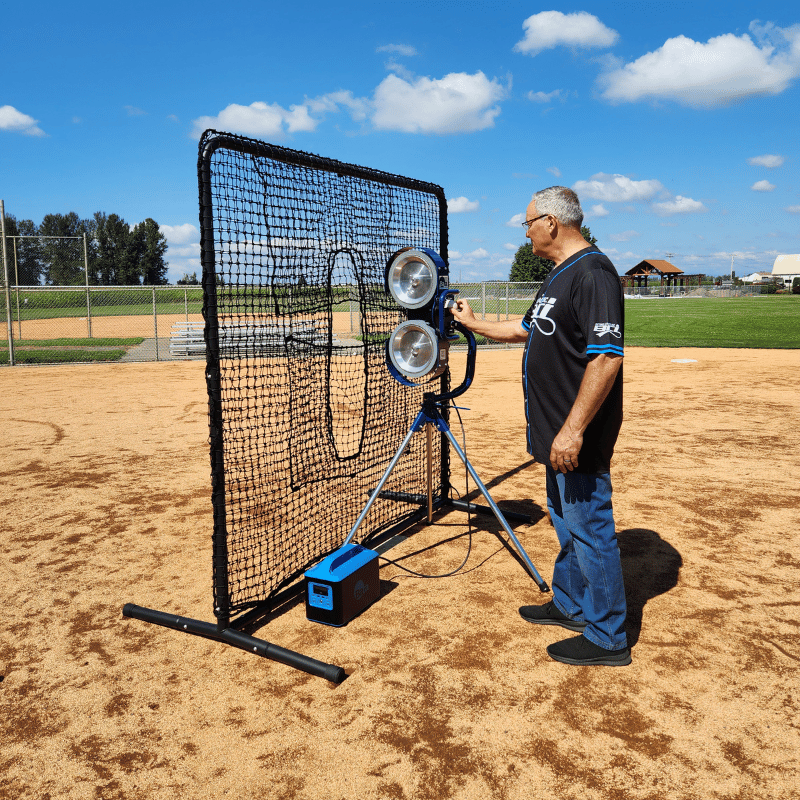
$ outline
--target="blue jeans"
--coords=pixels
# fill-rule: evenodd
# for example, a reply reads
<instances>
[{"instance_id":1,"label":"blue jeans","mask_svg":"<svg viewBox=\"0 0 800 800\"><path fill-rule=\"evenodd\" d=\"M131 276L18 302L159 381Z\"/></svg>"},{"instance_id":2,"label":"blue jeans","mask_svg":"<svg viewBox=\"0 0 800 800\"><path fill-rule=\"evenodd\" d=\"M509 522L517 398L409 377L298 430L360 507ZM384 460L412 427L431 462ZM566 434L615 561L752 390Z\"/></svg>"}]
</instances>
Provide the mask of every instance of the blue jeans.
<instances>
[{"instance_id":1,"label":"blue jeans","mask_svg":"<svg viewBox=\"0 0 800 800\"><path fill-rule=\"evenodd\" d=\"M609 473L589 474L575 472L561 473L546 464L547 482L547 505L561 548L555 563L552 582L554 601L561 612L570 618L587 622L583 635L595 644L610 650L627 647L627 637L625 632L626 604L622 570L611 501L612 489Z\"/></svg>"}]
</instances>

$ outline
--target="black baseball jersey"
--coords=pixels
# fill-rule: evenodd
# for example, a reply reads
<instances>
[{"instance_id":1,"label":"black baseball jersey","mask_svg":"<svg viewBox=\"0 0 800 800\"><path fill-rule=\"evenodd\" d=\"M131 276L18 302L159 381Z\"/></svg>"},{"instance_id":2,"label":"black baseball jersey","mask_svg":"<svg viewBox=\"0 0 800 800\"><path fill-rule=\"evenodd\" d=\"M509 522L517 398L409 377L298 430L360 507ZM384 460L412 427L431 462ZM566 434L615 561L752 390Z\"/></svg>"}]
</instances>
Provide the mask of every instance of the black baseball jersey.
<instances>
[{"instance_id":1,"label":"black baseball jersey","mask_svg":"<svg viewBox=\"0 0 800 800\"><path fill-rule=\"evenodd\" d=\"M587 364L592 356L601 353L624 356L624 303L620 279L610 260L594 246L580 251L551 270L522 322L528 334L523 360L523 381L528 432L527 437L528 452L540 463L548 464L552 443L567 417L576 399ZM620 369L613 388L585 432L577 471L591 473L608 471L622 420L622 369Z\"/></svg>"}]
</instances>

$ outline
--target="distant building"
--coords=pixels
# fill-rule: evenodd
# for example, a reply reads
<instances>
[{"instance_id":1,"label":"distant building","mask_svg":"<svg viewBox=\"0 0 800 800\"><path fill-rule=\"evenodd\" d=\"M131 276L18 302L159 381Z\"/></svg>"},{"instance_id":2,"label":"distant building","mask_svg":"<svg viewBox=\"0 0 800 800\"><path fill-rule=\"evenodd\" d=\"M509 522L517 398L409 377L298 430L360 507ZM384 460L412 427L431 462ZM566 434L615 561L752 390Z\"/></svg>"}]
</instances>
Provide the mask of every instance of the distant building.
<instances>
[{"instance_id":1,"label":"distant building","mask_svg":"<svg viewBox=\"0 0 800 800\"><path fill-rule=\"evenodd\" d=\"M648 289L651 278L655 277L659 278L660 290L668 292L679 286L682 288L684 284L684 278L683 271L665 260L649 259L641 262L626 272L623 281L623 287L636 287L639 291Z\"/></svg>"},{"instance_id":2,"label":"distant building","mask_svg":"<svg viewBox=\"0 0 800 800\"><path fill-rule=\"evenodd\" d=\"M781 255L777 256L774 262L772 272L770 277L778 277L782 280L785 287L787 288L791 287L793 279L800 276L800 254L792 254L788 255Z\"/></svg>"},{"instance_id":3,"label":"distant building","mask_svg":"<svg viewBox=\"0 0 800 800\"><path fill-rule=\"evenodd\" d=\"M758 283L767 282L771 280L773 276L771 272L755 272L750 275L744 276L741 279L743 283Z\"/></svg>"}]
</instances>

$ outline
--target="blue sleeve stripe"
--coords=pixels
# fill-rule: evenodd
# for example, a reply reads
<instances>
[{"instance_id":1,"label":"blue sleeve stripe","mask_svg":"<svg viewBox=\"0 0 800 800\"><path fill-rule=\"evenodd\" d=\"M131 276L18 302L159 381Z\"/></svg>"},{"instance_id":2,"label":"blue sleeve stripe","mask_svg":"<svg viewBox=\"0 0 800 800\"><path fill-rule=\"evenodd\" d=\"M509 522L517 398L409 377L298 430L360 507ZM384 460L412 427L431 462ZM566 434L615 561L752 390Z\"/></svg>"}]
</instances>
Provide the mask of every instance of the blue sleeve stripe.
<instances>
[{"instance_id":1,"label":"blue sleeve stripe","mask_svg":"<svg viewBox=\"0 0 800 800\"><path fill-rule=\"evenodd\" d=\"M530 322L527 322L527 320L523 318L521 321L521 326L528 332L530 332L530 328L531 328Z\"/></svg>"},{"instance_id":2,"label":"blue sleeve stripe","mask_svg":"<svg viewBox=\"0 0 800 800\"><path fill-rule=\"evenodd\" d=\"M606 354L624 356L624 349L619 346L608 344L602 345L588 345L586 353L590 355L602 353Z\"/></svg>"}]
</instances>

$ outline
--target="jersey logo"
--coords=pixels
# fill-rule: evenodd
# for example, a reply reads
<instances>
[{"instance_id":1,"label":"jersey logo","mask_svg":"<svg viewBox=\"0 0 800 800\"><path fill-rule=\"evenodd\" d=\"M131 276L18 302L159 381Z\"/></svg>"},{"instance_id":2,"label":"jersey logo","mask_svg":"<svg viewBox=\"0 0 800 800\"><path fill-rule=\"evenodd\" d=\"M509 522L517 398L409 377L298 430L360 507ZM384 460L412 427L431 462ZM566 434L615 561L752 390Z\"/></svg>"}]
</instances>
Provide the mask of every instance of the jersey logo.
<instances>
[{"instance_id":1,"label":"jersey logo","mask_svg":"<svg viewBox=\"0 0 800 800\"><path fill-rule=\"evenodd\" d=\"M547 336L552 335L556 329L556 325L555 321L549 318L548 314L555 304L558 298L544 297L540 297L537 301L532 314L532 322L540 333Z\"/></svg>"},{"instance_id":2,"label":"jersey logo","mask_svg":"<svg viewBox=\"0 0 800 800\"><path fill-rule=\"evenodd\" d=\"M604 323L596 323L594 327L594 331L599 337L609 333L616 338L621 338L620 328L619 324L615 324L606 322Z\"/></svg>"}]
</instances>

